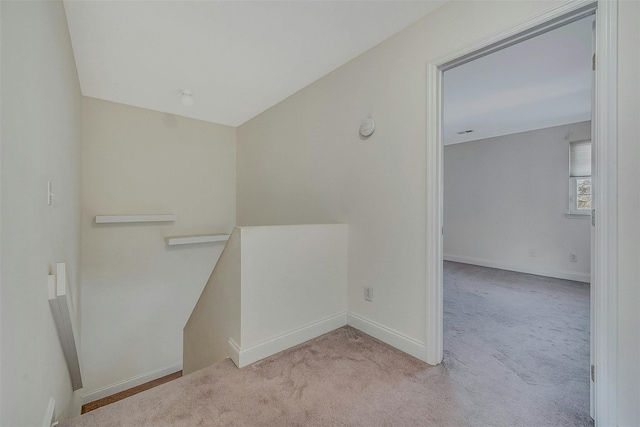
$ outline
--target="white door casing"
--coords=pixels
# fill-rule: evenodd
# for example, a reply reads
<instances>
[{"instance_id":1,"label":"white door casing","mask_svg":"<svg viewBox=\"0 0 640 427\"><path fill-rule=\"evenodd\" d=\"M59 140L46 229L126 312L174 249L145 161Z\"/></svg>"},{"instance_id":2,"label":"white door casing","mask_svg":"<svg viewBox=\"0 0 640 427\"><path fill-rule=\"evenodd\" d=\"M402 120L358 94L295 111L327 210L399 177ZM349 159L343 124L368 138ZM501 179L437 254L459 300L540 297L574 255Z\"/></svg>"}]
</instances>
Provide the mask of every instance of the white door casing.
<instances>
[{"instance_id":1,"label":"white door casing","mask_svg":"<svg viewBox=\"0 0 640 427\"><path fill-rule=\"evenodd\" d=\"M444 71L576 20L596 12L596 61L592 139L595 148L593 204L596 214L594 233L592 286L591 317L593 328L593 362L596 368L593 400L596 425L616 425L617 292L617 189L616 185L617 173L617 0L572 0L552 8L517 25L473 43L465 48L428 62L427 67L427 84L426 199L427 206L426 231L426 314L425 362L435 365L443 360L443 196L442 85Z\"/></svg>"}]
</instances>

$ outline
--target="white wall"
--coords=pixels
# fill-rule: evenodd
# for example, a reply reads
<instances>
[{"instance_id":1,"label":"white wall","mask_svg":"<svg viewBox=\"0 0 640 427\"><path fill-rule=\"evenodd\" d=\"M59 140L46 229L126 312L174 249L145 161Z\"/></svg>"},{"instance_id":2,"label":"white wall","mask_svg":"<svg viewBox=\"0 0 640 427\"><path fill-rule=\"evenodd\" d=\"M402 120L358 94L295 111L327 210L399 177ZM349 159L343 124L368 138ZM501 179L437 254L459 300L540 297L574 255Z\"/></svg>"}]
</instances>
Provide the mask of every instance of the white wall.
<instances>
[{"instance_id":1,"label":"white wall","mask_svg":"<svg viewBox=\"0 0 640 427\"><path fill-rule=\"evenodd\" d=\"M238 367L242 367L345 325L347 321L347 254L348 226L343 224L315 224L311 225L252 227L236 227L233 232L217 264L184 329L184 372L189 373L230 357Z\"/></svg>"},{"instance_id":2,"label":"white wall","mask_svg":"<svg viewBox=\"0 0 640 427\"><path fill-rule=\"evenodd\" d=\"M640 25L640 3L633 1L620 1L619 6L619 57L618 80L619 89L618 110L618 246L618 405L618 426L640 426L640 221L640 171L638 167L640 163L640 79Z\"/></svg>"},{"instance_id":3,"label":"white wall","mask_svg":"<svg viewBox=\"0 0 640 427\"><path fill-rule=\"evenodd\" d=\"M245 349L338 315L346 322L347 298L347 226L340 224L316 224L310 225L263 227L242 227L241 262L241 335L239 344Z\"/></svg>"},{"instance_id":4,"label":"white wall","mask_svg":"<svg viewBox=\"0 0 640 427\"><path fill-rule=\"evenodd\" d=\"M2 53L1 84L2 115L1 120L1 230L2 234L1 257L1 360L1 426L35 426L42 425L50 397L55 397L57 418L64 418L73 414L73 394L66 364L48 302L47 275L54 272L56 262L66 261L71 286L77 296L79 279L80 213L81 96L62 1L3 2L1 26ZM55 195L52 206L46 206L47 183L50 179Z\"/></svg>"},{"instance_id":5,"label":"white wall","mask_svg":"<svg viewBox=\"0 0 640 427\"><path fill-rule=\"evenodd\" d=\"M424 344L425 338L426 224L425 169L426 61L467 45L474 40L500 30L550 6L547 2L451 2L420 21L238 128L238 224L245 225L344 222L349 223L349 311ZM362 140L358 134L359 123L370 114L376 121L376 131L368 140ZM365 302L363 298L364 285L374 286L374 302Z\"/></svg>"},{"instance_id":6,"label":"white wall","mask_svg":"<svg viewBox=\"0 0 640 427\"><path fill-rule=\"evenodd\" d=\"M567 218L569 203L569 141L590 139L590 121L445 146L444 153L444 259L588 282L590 271L590 218ZM577 254L577 262L570 262L569 254ZM535 250L535 257L530 256L529 249Z\"/></svg>"},{"instance_id":7,"label":"white wall","mask_svg":"<svg viewBox=\"0 0 640 427\"><path fill-rule=\"evenodd\" d=\"M238 130L238 185L237 222L241 225L345 222L349 224L349 310L424 343L425 333L425 293L426 267L425 235L426 217L435 207L426 207L425 172L426 62L504 29L556 4L552 2L457 2L450 2L417 23L241 126ZM638 252L637 202L640 179L637 144L639 110L637 100L637 62L640 49L637 26L640 17L634 2L622 1L620 15L621 33L628 38L620 47L620 62L630 67L621 70L620 89L621 132L620 155L626 156L619 169L620 189L627 189L627 200L621 202L619 232L621 253L627 254L617 266L620 279L620 392L625 392L620 405L620 419L631 425L640 424L637 408L640 404L637 388ZM358 137L358 123L370 113L377 122L376 132L366 141ZM362 299L363 285L374 285L374 302L368 303Z\"/></svg>"},{"instance_id":8,"label":"white wall","mask_svg":"<svg viewBox=\"0 0 640 427\"><path fill-rule=\"evenodd\" d=\"M164 236L215 233L230 233L235 223L235 129L205 122L84 97L83 109L82 252L83 331L82 336L86 394L143 375L156 376L182 363L182 330L223 248L223 242L169 247L165 245ZM176 223L118 224L94 224L96 214L177 213Z\"/></svg>"}]
</instances>

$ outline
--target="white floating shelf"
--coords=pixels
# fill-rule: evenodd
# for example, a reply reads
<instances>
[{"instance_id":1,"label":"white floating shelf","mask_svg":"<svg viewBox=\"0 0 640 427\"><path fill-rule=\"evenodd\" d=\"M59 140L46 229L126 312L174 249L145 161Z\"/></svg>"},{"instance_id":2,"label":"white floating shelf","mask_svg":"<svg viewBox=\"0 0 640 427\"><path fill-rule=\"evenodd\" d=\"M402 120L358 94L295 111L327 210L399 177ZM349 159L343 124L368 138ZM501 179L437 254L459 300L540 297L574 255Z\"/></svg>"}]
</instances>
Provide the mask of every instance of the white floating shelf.
<instances>
[{"instance_id":1,"label":"white floating shelf","mask_svg":"<svg viewBox=\"0 0 640 427\"><path fill-rule=\"evenodd\" d=\"M176 221L177 216L174 214L152 214L148 215L99 215L95 217L95 222L99 224L100 223L128 223L151 222L171 222Z\"/></svg>"},{"instance_id":2,"label":"white floating shelf","mask_svg":"<svg viewBox=\"0 0 640 427\"><path fill-rule=\"evenodd\" d=\"M229 235L225 234L207 234L205 235L179 236L173 236L165 238L166 244L171 246L176 245L181 245L203 243L226 241L229 239Z\"/></svg>"}]
</instances>

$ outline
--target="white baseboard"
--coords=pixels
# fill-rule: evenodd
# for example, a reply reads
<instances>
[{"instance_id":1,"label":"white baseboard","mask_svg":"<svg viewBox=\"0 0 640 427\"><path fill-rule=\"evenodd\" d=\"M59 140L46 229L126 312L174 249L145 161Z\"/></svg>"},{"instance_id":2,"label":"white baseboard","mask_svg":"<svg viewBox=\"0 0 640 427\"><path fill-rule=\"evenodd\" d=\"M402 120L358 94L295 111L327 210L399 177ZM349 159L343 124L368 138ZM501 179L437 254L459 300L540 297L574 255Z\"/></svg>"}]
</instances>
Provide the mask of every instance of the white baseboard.
<instances>
[{"instance_id":1,"label":"white baseboard","mask_svg":"<svg viewBox=\"0 0 640 427\"><path fill-rule=\"evenodd\" d=\"M425 345L396 331L353 313L349 312L333 316L247 348L243 349L233 340L229 338L229 355L233 362L240 368L302 343L348 324L353 327L386 343L412 356L424 361L426 356Z\"/></svg>"},{"instance_id":2,"label":"white baseboard","mask_svg":"<svg viewBox=\"0 0 640 427\"><path fill-rule=\"evenodd\" d=\"M347 316L345 312L327 318L299 328L265 341L246 348L240 348L233 340L229 340L230 359L240 368L297 345L344 326L347 324Z\"/></svg>"},{"instance_id":3,"label":"white baseboard","mask_svg":"<svg viewBox=\"0 0 640 427\"><path fill-rule=\"evenodd\" d=\"M554 270L544 267L513 265L505 263L468 257L444 254L442 258L446 261L450 261L474 265L505 270L518 272L542 276L589 283L591 282L590 274Z\"/></svg>"},{"instance_id":4,"label":"white baseboard","mask_svg":"<svg viewBox=\"0 0 640 427\"><path fill-rule=\"evenodd\" d=\"M353 313L349 312L347 315L347 324L383 342L420 360L426 361L426 349L424 344L416 340L375 322Z\"/></svg>"},{"instance_id":5,"label":"white baseboard","mask_svg":"<svg viewBox=\"0 0 640 427\"><path fill-rule=\"evenodd\" d=\"M96 390L82 395L82 405L104 398L140 385L153 380L160 378L175 372L182 370L183 365L181 363L169 367L137 376Z\"/></svg>"},{"instance_id":6,"label":"white baseboard","mask_svg":"<svg viewBox=\"0 0 640 427\"><path fill-rule=\"evenodd\" d=\"M229 357L237 367L240 367L240 348L238 344L231 338L228 341L228 345Z\"/></svg>"}]
</instances>

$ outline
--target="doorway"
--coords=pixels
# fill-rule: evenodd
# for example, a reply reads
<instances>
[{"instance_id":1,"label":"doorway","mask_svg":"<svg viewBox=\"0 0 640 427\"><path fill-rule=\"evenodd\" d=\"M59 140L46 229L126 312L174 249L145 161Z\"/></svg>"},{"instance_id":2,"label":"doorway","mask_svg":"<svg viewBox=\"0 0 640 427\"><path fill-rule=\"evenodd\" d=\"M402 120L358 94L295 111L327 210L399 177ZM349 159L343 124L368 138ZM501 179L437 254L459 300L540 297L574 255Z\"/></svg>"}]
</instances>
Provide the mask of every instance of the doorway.
<instances>
[{"instance_id":1,"label":"doorway","mask_svg":"<svg viewBox=\"0 0 640 427\"><path fill-rule=\"evenodd\" d=\"M593 205L597 214L594 221L594 257L592 278L593 294L592 302L593 312L593 370L597 379L594 383L594 418L598 424L615 424L616 380L616 305L617 279L615 274L616 244L616 166L615 157L617 142L616 113L617 97L617 2L590 2L575 1L564 3L517 26L473 44L467 48L427 63L427 205L434 207L427 219L427 277L426 292L427 300L426 349L425 360L432 364L441 363L443 355L443 292L442 283L443 203L442 94L443 74L446 70L587 16L596 12L596 46L595 97L593 118L594 126L593 138L596 156L593 174L595 194Z\"/></svg>"},{"instance_id":2,"label":"doorway","mask_svg":"<svg viewBox=\"0 0 640 427\"><path fill-rule=\"evenodd\" d=\"M590 187L584 184L591 176L592 35L594 15L576 21L448 70L444 74L444 241L444 359L449 368L462 363L483 379L482 384L494 384L495 398L518 396L506 409L562 414L561 425L590 425L590 322L589 299L591 230ZM576 196L570 189L583 182L578 195L581 204L572 209ZM503 390L511 390L506 397L498 395ZM480 359L493 362L476 363Z\"/></svg>"}]
</instances>

